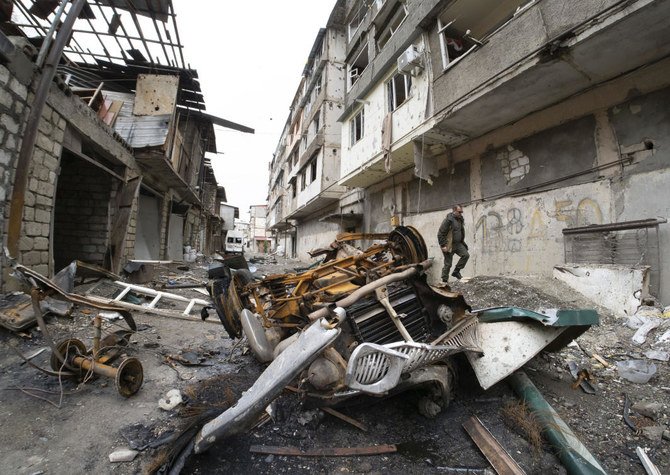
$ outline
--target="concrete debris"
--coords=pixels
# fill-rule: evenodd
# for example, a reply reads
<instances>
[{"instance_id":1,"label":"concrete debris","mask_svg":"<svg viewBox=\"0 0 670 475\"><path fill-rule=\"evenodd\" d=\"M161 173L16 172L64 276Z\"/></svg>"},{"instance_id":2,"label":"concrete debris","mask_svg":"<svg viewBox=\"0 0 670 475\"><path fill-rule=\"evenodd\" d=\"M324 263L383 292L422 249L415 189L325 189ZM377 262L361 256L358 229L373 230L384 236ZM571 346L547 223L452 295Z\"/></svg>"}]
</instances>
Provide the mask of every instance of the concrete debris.
<instances>
[{"instance_id":1,"label":"concrete debris","mask_svg":"<svg viewBox=\"0 0 670 475\"><path fill-rule=\"evenodd\" d=\"M123 449L118 449L110 454L109 455L109 461L113 463L126 462L133 461L139 452L135 450L125 448Z\"/></svg>"},{"instance_id":2,"label":"concrete debris","mask_svg":"<svg viewBox=\"0 0 670 475\"><path fill-rule=\"evenodd\" d=\"M631 410L637 413L655 420L657 420L661 414L663 409L663 404L656 402L643 401L635 403L631 406Z\"/></svg>"},{"instance_id":3,"label":"concrete debris","mask_svg":"<svg viewBox=\"0 0 670 475\"><path fill-rule=\"evenodd\" d=\"M670 352L666 351L656 350L649 350L644 353L644 354L647 358L656 360L661 361L669 361L670 359Z\"/></svg>"},{"instance_id":4,"label":"concrete debris","mask_svg":"<svg viewBox=\"0 0 670 475\"><path fill-rule=\"evenodd\" d=\"M169 411L175 408L179 405L183 403L183 399L181 393L178 389L172 389L166 393L165 398L159 399L158 406L165 411Z\"/></svg>"}]
</instances>

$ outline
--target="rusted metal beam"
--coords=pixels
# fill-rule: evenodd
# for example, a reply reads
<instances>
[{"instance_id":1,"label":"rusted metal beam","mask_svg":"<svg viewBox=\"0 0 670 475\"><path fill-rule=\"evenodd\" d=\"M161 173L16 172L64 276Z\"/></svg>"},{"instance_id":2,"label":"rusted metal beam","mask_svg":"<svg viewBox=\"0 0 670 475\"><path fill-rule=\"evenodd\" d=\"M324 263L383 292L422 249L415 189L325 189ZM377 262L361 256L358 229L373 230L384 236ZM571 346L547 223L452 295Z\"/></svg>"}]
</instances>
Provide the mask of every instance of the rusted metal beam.
<instances>
[{"instance_id":1,"label":"rusted metal beam","mask_svg":"<svg viewBox=\"0 0 670 475\"><path fill-rule=\"evenodd\" d=\"M360 447L330 447L310 449L302 449L293 447L252 445L249 450L253 453L270 454L276 455L291 456L319 457L326 456L336 457L341 456L354 456L377 455L397 452L397 446L394 444L385 444L383 445Z\"/></svg>"},{"instance_id":2,"label":"rusted metal beam","mask_svg":"<svg viewBox=\"0 0 670 475\"><path fill-rule=\"evenodd\" d=\"M525 473L517 463L507 452L504 448L486 428L477 416L473 416L462 425L480 450L499 475L525 475Z\"/></svg>"},{"instance_id":3,"label":"rusted metal beam","mask_svg":"<svg viewBox=\"0 0 670 475\"><path fill-rule=\"evenodd\" d=\"M74 0L65 20L57 34L55 41L45 63L41 77L35 91L35 95L23 133L23 138L17 161L10 206L7 240L7 246L11 256L19 256L19 240L21 233L26 189L28 182L30 163L32 157L37 136L39 123L45 106L49 90L57 69L64 48L70 37L75 21L87 0Z\"/></svg>"},{"instance_id":4,"label":"rusted metal beam","mask_svg":"<svg viewBox=\"0 0 670 475\"><path fill-rule=\"evenodd\" d=\"M332 408L328 407L322 407L322 411L327 413L348 423L356 427L365 432L368 432L367 426L356 420Z\"/></svg>"}]
</instances>

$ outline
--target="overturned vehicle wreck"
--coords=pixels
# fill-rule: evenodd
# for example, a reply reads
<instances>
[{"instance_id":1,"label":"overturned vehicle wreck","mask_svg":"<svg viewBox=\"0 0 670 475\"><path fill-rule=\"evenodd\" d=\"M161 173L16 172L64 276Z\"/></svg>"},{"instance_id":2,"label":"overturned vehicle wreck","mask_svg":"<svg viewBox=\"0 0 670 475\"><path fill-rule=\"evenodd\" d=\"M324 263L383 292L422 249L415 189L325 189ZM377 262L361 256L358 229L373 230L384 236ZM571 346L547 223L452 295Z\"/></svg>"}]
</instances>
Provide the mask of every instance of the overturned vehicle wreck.
<instances>
[{"instance_id":1,"label":"overturned vehicle wreck","mask_svg":"<svg viewBox=\"0 0 670 475\"><path fill-rule=\"evenodd\" d=\"M449 402L454 384L450 356L465 352L484 390L503 379L546 347L560 348L598 321L597 313L589 310L536 312L513 307L473 310L459 293L452 292L447 288L428 285L426 271L431 264L425 243L419 232L411 227L398 226L390 234L342 234L326 249L315 251L312 256L326 255L318 266L293 274L271 275L255 281L247 269L223 269L210 287L217 314L231 337L246 336L256 359L270 364L253 385L234 406L203 426L192 446L196 453L204 451L216 441L249 429L269 403L296 377L304 395L320 405L334 405L360 395L384 396L410 388L427 386L434 405L444 406ZM353 247L350 242L364 239L376 241L364 251Z\"/></svg>"}]
</instances>

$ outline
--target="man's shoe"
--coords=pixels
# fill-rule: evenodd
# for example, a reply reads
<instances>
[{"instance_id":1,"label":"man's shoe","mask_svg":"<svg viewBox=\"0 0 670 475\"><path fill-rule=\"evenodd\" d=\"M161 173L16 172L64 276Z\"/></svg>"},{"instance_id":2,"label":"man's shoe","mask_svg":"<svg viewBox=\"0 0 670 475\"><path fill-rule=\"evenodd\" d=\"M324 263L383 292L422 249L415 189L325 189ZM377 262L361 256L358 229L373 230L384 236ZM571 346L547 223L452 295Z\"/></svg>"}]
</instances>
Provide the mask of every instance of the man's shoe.
<instances>
[{"instance_id":1,"label":"man's shoe","mask_svg":"<svg viewBox=\"0 0 670 475\"><path fill-rule=\"evenodd\" d=\"M454 271L452 274L452 276L459 280L462 279L462 276L460 272L458 271Z\"/></svg>"}]
</instances>

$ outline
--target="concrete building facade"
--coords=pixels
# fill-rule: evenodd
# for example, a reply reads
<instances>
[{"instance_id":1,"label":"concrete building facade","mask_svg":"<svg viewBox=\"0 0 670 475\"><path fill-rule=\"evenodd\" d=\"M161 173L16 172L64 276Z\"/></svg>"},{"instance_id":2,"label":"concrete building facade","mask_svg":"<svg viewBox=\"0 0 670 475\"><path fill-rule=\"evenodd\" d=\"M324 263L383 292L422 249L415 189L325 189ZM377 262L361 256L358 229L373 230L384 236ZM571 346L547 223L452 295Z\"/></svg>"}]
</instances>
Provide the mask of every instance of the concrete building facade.
<instances>
[{"instance_id":1,"label":"concrete building facade","mask_svg":"<svg viewBox=\"0 0 670 475\"><path fill-rule=\"evenodd\" d=\"M308 252L321 244L324 236L331 236L342 228L339 223L341 211L338 201L348 189L339 184L341 153L341 125L337 120L343 110L345 70L344 65L346 39L342 24L343 2L338 2L326 26L319 31L307 59L305 68L290 108L290 112L270 166L270 175L267 226L273 235L273 248L283 248L288 256L308 258Z\"/></svg>"},{"instance_id":2,"label":"concrete building facade","mask_svg":"<svg viewBox=\"0 0 670 475\"><path fill-rule=\"evenodd\" d=\"M666 143L670 138L670 118L667 113L670 97L670 31L665 26L670 4L662 1L549 1L382 0L373 2L346 0L343 27L347 38L345 96L341 117L342 137L339 183L358 195L355 201L364 204L361 232L383 232L392 230L392 220L417 227L427 240L429 255L437 259L430 276L438 281L442 260L436 238L438 226L454 204L463 204L471 259L463 275L525 273L551 274L554 265L564 264L564 228L669 216L670 164ZM658 298L670 303L670 227L660 224L659 275Z\"/></svg>"}]
</instances>

